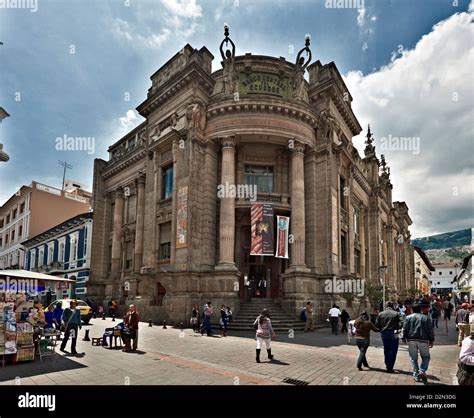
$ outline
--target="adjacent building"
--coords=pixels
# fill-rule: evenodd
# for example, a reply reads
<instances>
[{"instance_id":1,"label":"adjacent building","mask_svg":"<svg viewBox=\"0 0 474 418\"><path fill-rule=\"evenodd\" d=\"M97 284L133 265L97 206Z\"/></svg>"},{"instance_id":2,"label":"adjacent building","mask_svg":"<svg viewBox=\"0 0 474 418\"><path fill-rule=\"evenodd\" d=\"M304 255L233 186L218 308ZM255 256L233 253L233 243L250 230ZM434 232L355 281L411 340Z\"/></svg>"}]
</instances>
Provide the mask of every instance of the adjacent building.
<instances>
[{"instance_id":1,"label":"adjacent building","mask_svg":"<svg viewBox=\"0 0 474 418\"><path fill-rule=\"evenodd\" d=\"M379 287L383 279L393 295L403 295L414 286L414 252L410 242L409 228L412 222L405 202L393 202L389 168L383 156L377 157L372 134L368 128L364 155L360 156L351 139L363 130L351 108L352 98L335 64L310 63L311 54L308 40L295 64L282 58L248 54L235 57L235 48L221 51L223 69L212 72L213 56L206 47L195 49L188 44L151 76L151 84L146 100L136 108L146 121L109 147L109 160L95 159L93 201L94 218L89 295L99 300L118 299L122 310L127 303L134 303L145 318L178 322L188 319L193 305L212 300L216 307L224 303L237 310L245 300L247 279L267 280L265 296L277 302L290 314L297 315L307 300L313 300L318 308L318 319L323 320L332 302L345 303L337 289L328 292L326 284L335 278L345 283L366 280ZM255 235L268 234L275 242L278 233L275 216L289 217L289 256L256 255ZM256 234L252 209L263 203L270 223L261 223ZM309 82L303 77L308 70Z\"/></svg>"},{"instance_id":2,"label":"adjacent building","mask_svg":"<svg viewBox=\"0 0 474 418\"><path fill-rule=\"evenodd\" d=\"M26 260L25 253L21 243L55 226L76 215L90 211L90 203L91 193L77 187L73 186L73 182L69 182L68 187L62 190L34 181L28 186L23 186L0 207L0 270L24 268Z\"/></svg>"},{"instance_id":3,"label":"adjacent building","mask_svg":"<svg viewBox=\"0 0 474 418\"><path fill-rule=\"evenodd\" d=\"M430 281L431 293L435 293L439 295L447 295L451 297L457 290L457 286L454 280L456 276L457 276L461 269L461 263L457 262L450 262L448 263L444 263L432 264L435 270L431 272Z\"/></svg>"},{"instance_id":4,"label":"adjacent building","mask_svg":"<svg viewBox=\"0 0 474 418\"><path fill-rule=\"evenodd\" d=\"M461 266L461 269L457 275L454 279L457 289L457 296L460 301L469 303L474 304L474 279L472 259L472 254L465 257Z\"/></svg>"},{"instance_id":5,"label":"adjacent building","mask_svg":"<svg viewBox=\"0 0 474 418\"><path fill-rule=\"evenodd\" d=\"M21 243L26 250L26 270L60 276L75 281L75 296L84 300L87 293L87 283L89 279L91 247L90 243L92 235L93 216L92 212L87 212L75 216ZM49 291L53 298L61 298L67 291L66 282L58 282L56 288L45 289L45 292Z\"/></svg>"},{"instance_id":6,"label":"adjacent building","mask_svg":"<svg viewBox=\"0 0 474 418\"><path fill-rule=\"evenodd\" d=\"M420 247L414 246L414 252L415 274L415 286L416 296L429 296L431 291L430 286L430 279L431 275L435 270L429 259L424 251Z\"/></svg>"},{"instance_id":7,"label":"adjacent building","mask_svg":"<svg viewBox=\"0 0 474 418\"><path fill-rule=\"evenodd\" d=\"M9 156L3 149L3 145L4 144L0 143L0 162L5 162L9 160ZM3 119L10 116L3 107L0 106L0 126L3 120Z\"/></svg>"}]
</instances>

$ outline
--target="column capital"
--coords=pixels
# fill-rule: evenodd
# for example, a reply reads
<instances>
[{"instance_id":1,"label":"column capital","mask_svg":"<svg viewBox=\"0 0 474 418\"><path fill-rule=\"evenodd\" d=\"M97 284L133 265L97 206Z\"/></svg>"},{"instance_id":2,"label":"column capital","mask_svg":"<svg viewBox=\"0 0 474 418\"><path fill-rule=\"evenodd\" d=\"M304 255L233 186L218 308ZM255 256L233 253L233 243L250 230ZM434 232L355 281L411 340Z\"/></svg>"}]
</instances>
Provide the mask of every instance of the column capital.
<instances>
[{"instance_id":1,"label":"column capital","mask_svg":"<svg viewBox=\"0 0 474 418\"><path fill-rule=\"evenodd\" d=\"M235 148L238 142L236 137L234 136L227 136L229 137L225 137L219 138L219 141L222 147L222 149L229 148Z\"/></svg>"},{"instance_id":2,"label":"column capital","mask_svg":"<svg viewBox=\"0 0 474 418\"><path fill-rule=\"evenodd\" d=\"M140 185L144 186L146 181L146 176L143 174L141 174L136 180L136 185L138 186L142 186Z\"/></svg>"},{"instance_id":3,"label":"column capital","mask_svg":"<svg viewBox=\"0 0 474 418\"><path fill-rule=\"evenodd\" d=\"M306 147L307 146L303 143L295 139L291 139L290 141L293 141L289 143L290 153L293 155L301 154L304 154Z\"/></svg>"},{"instance_id":4,"label":"column capital","mask_svg":"<svg viewBox=\"0 0 474 418\"><path fill-rule=\"evenodd\" d=\"M114 191L113 194L114 198L116 199L123 198L124 196L124 189L121 187L120 187Z\"/></svg>"}]
</instances>

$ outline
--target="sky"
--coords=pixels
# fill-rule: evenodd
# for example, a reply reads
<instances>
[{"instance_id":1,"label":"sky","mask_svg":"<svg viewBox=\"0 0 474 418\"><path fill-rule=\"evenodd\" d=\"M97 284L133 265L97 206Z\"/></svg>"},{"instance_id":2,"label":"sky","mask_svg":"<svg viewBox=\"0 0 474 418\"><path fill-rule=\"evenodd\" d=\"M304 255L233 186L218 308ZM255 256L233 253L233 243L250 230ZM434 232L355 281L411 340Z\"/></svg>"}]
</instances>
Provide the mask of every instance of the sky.
<instances>
[{"instance_id":1,"label":"sky","mask_svg":"<svg viewBox=\"0 0 474 418\"><path fill-rule=\"evenodd\" d=\"M313 59L324 63L335 62L353 97L352 107L363 129L362 134L352 140L361 153L368 123L374 133L377 155L384 154L391 169L393 200L407 201L412 219L412 236L417 237L468 228L474 225L473 121L474 81L474 34L473 30L474 2L467 0L270 0L24 0L17 2L30 8L13 8L10 0L0 0L0 80L0 105L11 114L0 126L0 140L11 160L0 164L0 205L22 186L34 180L61 188L63 169L57 161L66 161L73 166L65 175L92 188L94 158L108 159L107 148L144 119L134 110L146 97L151 75L187 43L198 49L205 45L214 55L213 70L220 69L219 45L223 37L223 26L228 23L238 56L248 52L295 60L297 52L304 46L305 35L310 34ZM65 137L88 138L86 149L66 150L61 140Z\"/></svg>"}]
</instances>

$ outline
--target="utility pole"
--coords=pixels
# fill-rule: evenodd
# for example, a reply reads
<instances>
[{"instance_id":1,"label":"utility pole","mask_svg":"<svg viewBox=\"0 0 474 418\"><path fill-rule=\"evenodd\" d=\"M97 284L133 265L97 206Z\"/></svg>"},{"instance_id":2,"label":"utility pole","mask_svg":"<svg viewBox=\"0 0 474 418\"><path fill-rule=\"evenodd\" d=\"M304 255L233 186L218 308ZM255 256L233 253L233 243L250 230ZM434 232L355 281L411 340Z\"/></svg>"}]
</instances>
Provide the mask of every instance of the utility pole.
<instances>
[{"instance_id":1,"label":"utility pole","mask_svg":"<svg viewBox=\"0 0 474 418\"><path fill-rule=\"evenodd\" d=\"M58 160L58 164L64 167L63 173L62 188L61 190L64 191L64 187L65 179L66 169L72 169L73 166L69 164L65 161L62 161Z\"/></svg>"}]
</instances>

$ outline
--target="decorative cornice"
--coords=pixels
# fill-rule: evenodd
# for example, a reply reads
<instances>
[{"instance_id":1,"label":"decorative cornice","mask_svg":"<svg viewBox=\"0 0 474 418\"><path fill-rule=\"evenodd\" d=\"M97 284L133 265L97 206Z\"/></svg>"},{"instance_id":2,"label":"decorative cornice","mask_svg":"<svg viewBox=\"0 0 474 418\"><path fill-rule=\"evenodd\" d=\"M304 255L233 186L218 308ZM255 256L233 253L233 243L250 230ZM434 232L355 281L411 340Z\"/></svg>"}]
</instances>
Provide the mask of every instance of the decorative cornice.
<instances>
[{"instance_id":1,"label":"decorative cornice","mask_svg":"<svg viewBox=\"0 0 474 418\"><path fill-rule=\"evenodd\" d=\"M138 146L134 153L130 154L125 160L118 160L111 163L104 171L102 175L103 179L107 179L120 172L126 168L132 165L146 157L146 151L143 146Z\"/></svg>"}]
</instances>

